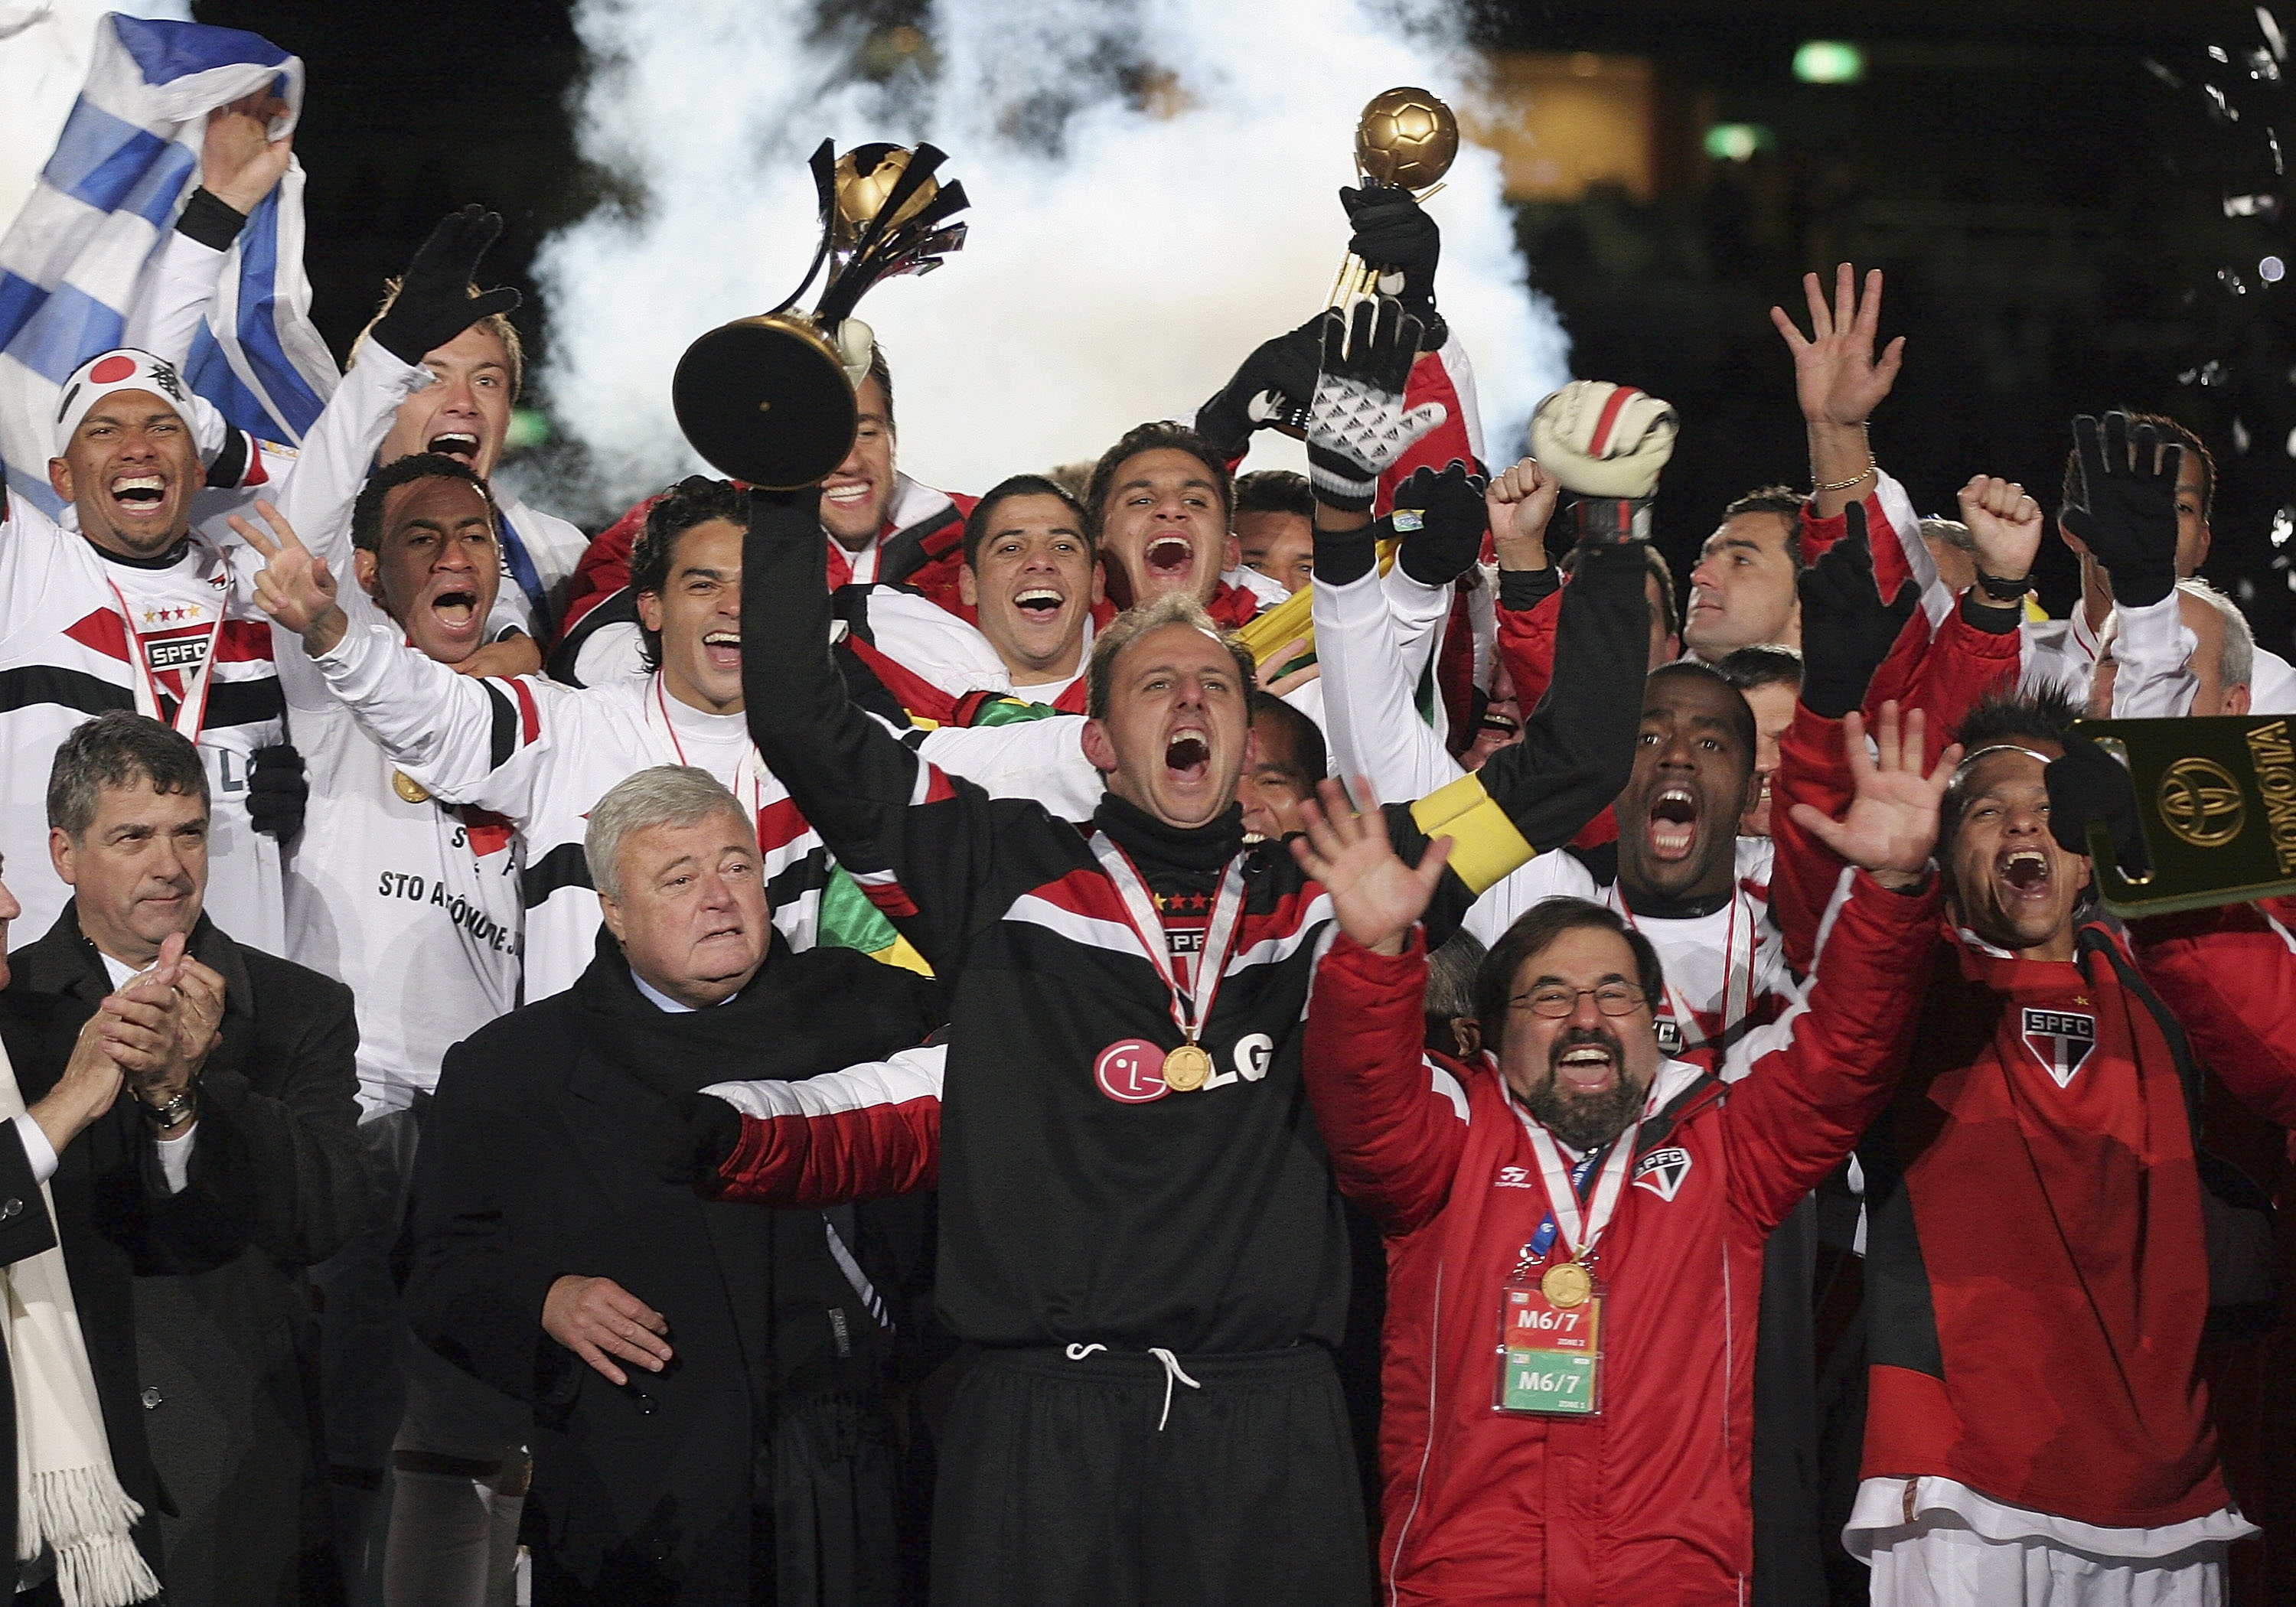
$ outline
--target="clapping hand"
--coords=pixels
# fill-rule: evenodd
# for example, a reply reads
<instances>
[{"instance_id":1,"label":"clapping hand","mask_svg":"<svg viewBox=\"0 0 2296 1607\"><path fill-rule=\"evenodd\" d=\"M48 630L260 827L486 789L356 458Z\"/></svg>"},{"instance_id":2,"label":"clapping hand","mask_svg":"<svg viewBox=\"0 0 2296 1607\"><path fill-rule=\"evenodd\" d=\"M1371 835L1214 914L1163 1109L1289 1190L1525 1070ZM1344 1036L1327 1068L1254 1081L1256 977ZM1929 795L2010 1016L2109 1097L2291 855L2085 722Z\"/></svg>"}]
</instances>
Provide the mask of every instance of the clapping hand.
<instances>
[{"instance_id":1,"label":"clapping hand","mask_svg":"<svg viewBox=\"0 0 2296 1607\"><path fill-rule=\"evenodd\" d=\"M1907 890L1922 881L1938 836L1940 802L1964 752L1959 743L1948 746L1926 777L1922 771L1924 715L1919 709L1907 711L1901 723L1895 701L1883 702L1875 735L1876 756L1868 756L1864 718L1854 709L1843 717L1843 747L1856 791L1845 818L1837 824L1810 804L1796 803L1791 812L1794 822L1846 862L1863 869L1884 886Z\"/></svg>"},{"instance_id":2,"label":"clapping hand","mask_svg":"<svg viewBox=\"0 0 2296 1607\"><path fill-rule=\"evenodd\" d=\"M1453 839L1440 836L1430 843L1416 867L1406 866L1391 849L1384 813L1374 804L1358 814L1338 781L1327 779L1318 783L1318 799L1304 800L1300 808L1305 831L1291 841L1295 857L1308 876L1324 886L1346 935L1364 947L1387 955L1401 954L1406 938L1432 897L1451 852ZM1366 799L1374 796L1368 778L1358 776L1355 790Z\"/></svg>"}]
</instances>

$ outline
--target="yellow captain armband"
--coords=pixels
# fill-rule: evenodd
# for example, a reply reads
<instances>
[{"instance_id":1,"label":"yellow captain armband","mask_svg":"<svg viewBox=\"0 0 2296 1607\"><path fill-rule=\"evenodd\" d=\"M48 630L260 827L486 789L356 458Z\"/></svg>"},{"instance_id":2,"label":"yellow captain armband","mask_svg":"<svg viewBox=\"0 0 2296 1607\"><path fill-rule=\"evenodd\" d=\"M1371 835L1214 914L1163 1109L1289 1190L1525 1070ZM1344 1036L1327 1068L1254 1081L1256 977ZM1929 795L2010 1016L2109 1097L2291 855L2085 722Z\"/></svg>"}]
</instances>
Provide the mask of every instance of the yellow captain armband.
<instances>
[{"instance_id":1,"label":"yellow captain armband","mask_svg":"<svg viewBox=\"0 0 2296 1607\"><path fill-rule=\"evenodd\" d=\"M1411 804L1412 819L1430 839L1447 835L1455 840L1447 867L1477 896L1534 857L1536 852L1496 800L1487 792L1479 775L1469 774Z\"/></svg>"}]
</instances>

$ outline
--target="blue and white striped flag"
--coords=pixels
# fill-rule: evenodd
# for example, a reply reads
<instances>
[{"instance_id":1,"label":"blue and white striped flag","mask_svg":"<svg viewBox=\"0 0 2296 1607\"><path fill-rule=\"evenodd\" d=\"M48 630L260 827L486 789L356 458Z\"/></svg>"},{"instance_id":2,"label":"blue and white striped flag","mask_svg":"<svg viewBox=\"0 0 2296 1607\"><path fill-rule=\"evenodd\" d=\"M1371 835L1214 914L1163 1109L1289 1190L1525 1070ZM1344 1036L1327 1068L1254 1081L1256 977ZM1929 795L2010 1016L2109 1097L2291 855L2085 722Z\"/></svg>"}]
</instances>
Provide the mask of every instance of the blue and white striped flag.
<instances>
[{"instance_id":1,"label":"blue and white striped flag","mask_svg":"<svg viewBox=\"0 0 2296 1607\"><path fill-rule=\"evenodd\" d=\"M10 491L59 519L64 512L46 480L61 384L80 363L121 342L141 283L198 180L201 147L210 110L266 89L288 103L275 135L292 127L303 100L304 68L300 60L246 31L108 13L98 21L88 78L33 193L0 243L0 448ZM298 444L339 382L337 367L308 316L310 292L303 270L302 168L291 160L283 181L255 211L229 253L215 298L184 366L184 379L233 424L263 439Z\"/></svg>"}]
</instances>

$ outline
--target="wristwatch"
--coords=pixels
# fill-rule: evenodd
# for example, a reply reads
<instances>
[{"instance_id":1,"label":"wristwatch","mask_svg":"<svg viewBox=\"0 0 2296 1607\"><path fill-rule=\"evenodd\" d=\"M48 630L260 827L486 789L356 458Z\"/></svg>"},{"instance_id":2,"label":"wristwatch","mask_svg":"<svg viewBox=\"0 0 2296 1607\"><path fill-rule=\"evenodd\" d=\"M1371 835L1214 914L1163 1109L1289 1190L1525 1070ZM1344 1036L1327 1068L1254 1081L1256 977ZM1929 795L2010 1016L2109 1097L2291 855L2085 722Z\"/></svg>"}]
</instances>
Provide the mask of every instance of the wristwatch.
<instances>
[{"instance_id":1,"label":"wristwatch","mask_svg":"<svg viewBox=\"0 0 2296 1607\"><path fill-rule=\"evenodd\" d=\"M143 1113L157 1128L164 1130L178 1124L193 1113L197 1105L193 1090L188 1086L165 1103L155 1106L139 1098L138 1103Z\"/></svg>"}]
</instances>

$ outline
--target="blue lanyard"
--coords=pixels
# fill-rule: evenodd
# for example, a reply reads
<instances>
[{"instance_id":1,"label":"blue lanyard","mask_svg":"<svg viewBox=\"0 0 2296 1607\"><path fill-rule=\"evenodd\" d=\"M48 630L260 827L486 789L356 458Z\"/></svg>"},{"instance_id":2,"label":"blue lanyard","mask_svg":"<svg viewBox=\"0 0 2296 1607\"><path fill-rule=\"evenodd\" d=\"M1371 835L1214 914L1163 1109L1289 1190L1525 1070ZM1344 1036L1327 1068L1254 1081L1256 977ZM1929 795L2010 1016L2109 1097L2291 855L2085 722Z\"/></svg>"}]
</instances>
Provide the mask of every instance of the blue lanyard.
<instances>
[{"instance_id":1,"label":"blue lanyard","mask_svg":"<svg viewBox=\"0 0 2296 1607\"><path fill-rule=\"evenodd\" d=\"M1543 1218L1527 1249L1527 1258L1534 1259L1544 1259L1550 1250L1557 1233L1556 1223L1551 1212ZM1583 1193L1586 1181L1601 1158L1603 1151L1598 1150L1584 1157L1570 1171L1570 1184L1574 1193Z\"/></svg>"},{"instance_id":2,"label":"blue lanyard","mask_svg":"<svg viewBox=\"0 0 2296 1607\"><path fill-rule=\"evenodd\" d=\"M547 593L536 567L505 513L499 519L504 560L516 584L530 603L537 627L537 638L546 642L554 627L547 609Z\"/></svg>"}]
</instances>

